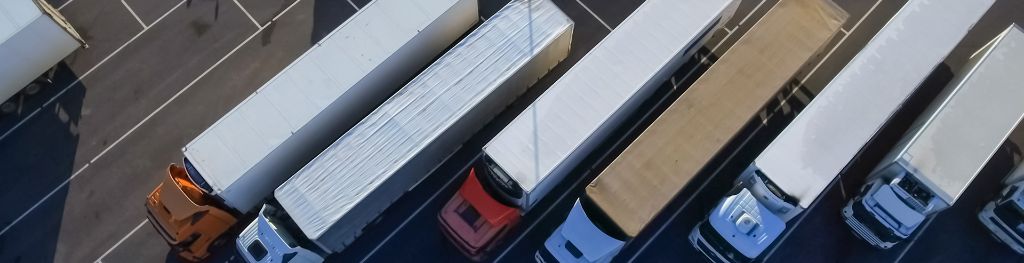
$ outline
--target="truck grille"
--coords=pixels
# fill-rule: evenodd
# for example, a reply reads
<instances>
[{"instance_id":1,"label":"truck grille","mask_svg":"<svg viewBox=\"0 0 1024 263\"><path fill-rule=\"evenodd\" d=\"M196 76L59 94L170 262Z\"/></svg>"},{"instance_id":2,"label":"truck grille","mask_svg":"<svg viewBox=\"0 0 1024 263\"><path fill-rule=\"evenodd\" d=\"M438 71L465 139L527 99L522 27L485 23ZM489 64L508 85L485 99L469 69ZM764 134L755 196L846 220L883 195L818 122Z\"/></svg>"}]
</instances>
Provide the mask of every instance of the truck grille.
<instances>
[{"instance_id":1,"label":"truck grille","mask_svg":"<svg viewBox=\"0 0 1024 263\"><path fill-rule=\"evenodd\" d=\"M852 206L857 204L850 204L843 208L843 218L844 220L858 237L867 242L873 246L884 249L890 248L895 243L888 243L883 241L874 234L869 228L854 217Z\"/></svg>"}]
</instances>

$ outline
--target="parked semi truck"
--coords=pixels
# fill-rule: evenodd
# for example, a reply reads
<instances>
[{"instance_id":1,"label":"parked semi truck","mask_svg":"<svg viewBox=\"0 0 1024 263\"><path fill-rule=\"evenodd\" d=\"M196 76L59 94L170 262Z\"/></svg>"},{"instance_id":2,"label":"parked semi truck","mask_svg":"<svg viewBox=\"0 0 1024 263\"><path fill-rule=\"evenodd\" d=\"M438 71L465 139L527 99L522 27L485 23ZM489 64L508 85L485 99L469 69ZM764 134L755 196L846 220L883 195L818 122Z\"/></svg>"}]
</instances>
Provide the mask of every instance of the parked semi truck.
<instances>
[{"instance_id":1,"label":"parked semi truck","mask_svg":"<svg viewBox=\"0 0 1024 263\"><path fill-rule=\"evenodd\" d=\"M250 262L275 262L293 255L300 255L320 262L327 254L340 252L352 242L390 205L434 170L467 140L517 97L568 55L574 26L573 21L549 0L516 0L509 3L467 36L439 59L275 190L276 204L266 204L252 223L242 231L236 244L240 253Z\"/></svg>"},{"instance_id":2,"label":"parked semi truck","mask_svg":"<svg viewBox=\"0 0 1024 263\"><path fill-rule=\"evenodd\" d=\"M738 0L650 0L642 5L499 133L484 146L482 155L471 168L465 182L437 215L444 233L459 250L472 259L479 261L519 222L520 217L530 211L584 158L608 138L609 134L625 122L634 111L686 61L690 59L710 35L734 13Z\"/></svg>"},{"instance_id":3,"label":"parked semi truck","mask_svg":"<svg viewBox=\"0 0 1024 263\"><path fill-rule=\"evenodd\" d=\"M963 70L916 121L902 139L872 172L859 194L842 209L843 218L857 236L878 248L888 248L907 238L926 220L953 205L1024 117L1024 91L1019 84L1024 80L1020 65L1024 58L1024 37L1014 26L973 56Z\"/></svg>"},{"instance_id":4,"label":"parked semi truck","mask_svg":"<svg viewBox=\"0 0 1024 263\"><path fill-rule=\"evenodd\" d=\"M849 15L829 0L781 0L744 35L606 168L586 187L584 195L575 202L566 219L545 242L543 247L534 257L545 262L608 262L662 210L715 155L719 153L768 102L814 57L824 49Z\"/></svg>"},{"instance_id":5,"label":"parked semi truck","mask_svg":"<svg viewBox=\"0 0 1024 263\"><path fill-rule=\"evenodd\" d=\"M734 187L710 212L706 220L693 229L689 237L691 243L710 259L729 262L746 262L760 257L790 225L791 220L811 206L828 186L859 153L862 147L866 144L958 43L993 1L911 0L889 20L849 63L755 159L739 176Z\"/></svg>"},{"instance_id":6,"label":"parked semi truck","mask_svg":"<svg viewBox=\"0 0 1024 263\"><path fill-rule=\"evenodd\" d=\"M20 92L30 96L52 82L52 68L64 58L80 47L85 46L85 42L67 20L54 8L44 0L6 0L0 3L0 114L12 113L18 109L17 95Z\"/></svg>"},{"instance_id":7,"label":"parked semi truck","mask_svg":"<svg viewBox=\"0 0 1024 263\"><path fill-rule=\"evenodd\" d=\"M432 0L426 1L376 0L368 4L184 147L183 167L173 163L168 167L166 179L148 196L146 204L150 221L166 241L185 259L198 260L205 257L211 244L220 243L222 235L236 225L238 218L253 212L271 195L273 190L365 116L454 42L478 21L477 0Z\"/></svg>"},{"instance_id":8,"label":"parked semi truck","mask_svg":"<svg viewBox=\"0 0 1024 263\"><path fill-rule=\"evenodd\" d=\"M982 223L998 241L1005 244L1018 254L1024 254L1024 163L1021 163L1003 182L1006 186L996 199L985 205L978 215L979 219ZM985 60L1000 59L995 65L989 65L990 69L976 70L978 72L996 72L988 74L1000 74L999 79L992 79L992 83L999 83L1007 87L1019 87L1019 83L1024 83L1019 70L1024 62L1024 34L1019 26L1014 23L998 40L997 47L989 51L993 57ZM998 51L999 47L1003 47L1008 50ZM1011 51L1007 46L1014 46Z\"/></svg>"}]
</instances>

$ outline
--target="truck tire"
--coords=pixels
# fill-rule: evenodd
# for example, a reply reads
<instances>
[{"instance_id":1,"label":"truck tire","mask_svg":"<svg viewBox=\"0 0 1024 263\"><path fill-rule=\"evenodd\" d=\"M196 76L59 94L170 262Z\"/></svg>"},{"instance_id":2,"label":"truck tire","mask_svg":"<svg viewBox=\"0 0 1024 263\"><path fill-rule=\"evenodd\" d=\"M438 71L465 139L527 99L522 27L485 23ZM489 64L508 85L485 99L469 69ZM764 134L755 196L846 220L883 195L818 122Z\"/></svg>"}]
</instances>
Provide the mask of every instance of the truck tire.
<instances>
[{"instance_id":1,"label":"truck tire","mask_svg":"<svg viewBox=\"0 0 1024 263\"><path fill-rule=\"evenodd\" d=\"M0 114L9 114L14 112L17 108L17 104L11 101L7 101L0 104Z\"/></svg>"},{"instance_id":2,"label":"truck tire","mask_svg":"<svg viewBox=\"0 0 1024 263\"><path fill-rule=\"evenodd\" d=\"M21 92L26 95L33 95L39 92L43 87L43 83L37 82L32 82L24 88Z\"/></svg>"}]
</instances>

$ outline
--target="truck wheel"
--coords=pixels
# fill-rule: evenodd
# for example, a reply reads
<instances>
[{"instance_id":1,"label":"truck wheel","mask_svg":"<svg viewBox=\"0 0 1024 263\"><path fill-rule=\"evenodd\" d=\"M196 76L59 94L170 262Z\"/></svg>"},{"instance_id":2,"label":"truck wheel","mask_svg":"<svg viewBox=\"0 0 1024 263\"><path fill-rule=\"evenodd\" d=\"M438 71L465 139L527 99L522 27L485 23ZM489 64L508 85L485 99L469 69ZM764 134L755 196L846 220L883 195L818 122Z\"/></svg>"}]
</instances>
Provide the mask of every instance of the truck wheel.
<instances>
[{"instance_id":1,"label":"truck wheel","mask_svg":"<svg viewBox=\"0 0 1024 263\"><path fill-rule=\"evenodd\" d=\"M37 93L42 89L43 85L42 83L36 82L32 82L32 83L26 86L22 91L23 94L28 95L33 95Z\"/></svg>"},{"instance_id":2,"label":"truck wheel","mask_svg":"<svg viewBox=\"0 0 1024 263\"><path fill-rule=\"evenodd\" d=\"M13 102L9 101L7 101L0 104L0 113L4 114L8 114L12 113L17 109L17 105Z\"/></svg>"}]
</instances>

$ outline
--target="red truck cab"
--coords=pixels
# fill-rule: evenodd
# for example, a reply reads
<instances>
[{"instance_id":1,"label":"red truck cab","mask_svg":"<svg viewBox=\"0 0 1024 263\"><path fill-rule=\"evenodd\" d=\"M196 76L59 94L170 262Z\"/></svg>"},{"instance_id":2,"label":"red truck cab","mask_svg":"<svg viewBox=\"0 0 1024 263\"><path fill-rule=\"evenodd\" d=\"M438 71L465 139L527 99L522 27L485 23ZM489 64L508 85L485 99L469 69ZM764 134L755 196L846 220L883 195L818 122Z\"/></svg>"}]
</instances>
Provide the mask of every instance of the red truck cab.
<instances>
[{"instance_id":1,"label":"red truck cab","mask_svg":"<svg viewBox=\"0 0 1024 263\"><path fill-rule=\"evenodd\" d=\"M447 238L466 256L475 261L483 261L488 251L494 248L510 229L520 221L520 209L515 203L515 198L522 198L522 192L510 191L506 189L517 189L514 182L496 167L490 167L490 163L484 160L476 163L470 170L469 175L456 194L447 202L438 215L442 230Z\"/></svg>"},{"instance_id":2,"label":"red truck cab","mask_svg":"<svg viewBox=\"0 0 1024 263\"><path fill-rule=\"evenodd\" d=\"M200 261L209 255L209 248L224 242L221 236L233 226L237 220L228 210L220 208L213 197L190 177L187 168L172 163L167 169L167 176L164 180L147 198L146 205L149 222L155 227L157 231L182 259L189 261Z\"/></svg>"}]
</instances>

